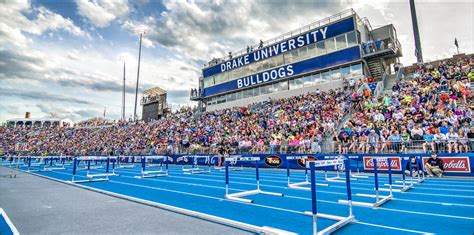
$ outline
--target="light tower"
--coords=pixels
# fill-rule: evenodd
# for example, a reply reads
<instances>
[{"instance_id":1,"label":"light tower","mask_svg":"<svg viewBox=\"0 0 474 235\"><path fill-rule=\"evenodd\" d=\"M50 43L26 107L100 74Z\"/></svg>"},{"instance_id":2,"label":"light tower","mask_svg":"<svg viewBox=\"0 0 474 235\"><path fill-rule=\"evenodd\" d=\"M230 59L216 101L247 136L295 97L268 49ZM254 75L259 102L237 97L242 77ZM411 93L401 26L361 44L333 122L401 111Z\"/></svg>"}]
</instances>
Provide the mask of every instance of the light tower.
<instances>
[{"instance_id":1,"label":"light tower","mask_svg":"<svg viewBox=\"0 0 474 235\"><path fill-rule=\"evenodd\" d=\"M412 21L413 29L415 44L415 54L417 58L417 62L420 63L424 62L423 61L423 56L422 52L421 43L418 26L417 18L414 0L410 0L410 8Z\"/></svg>"}]
</instances>

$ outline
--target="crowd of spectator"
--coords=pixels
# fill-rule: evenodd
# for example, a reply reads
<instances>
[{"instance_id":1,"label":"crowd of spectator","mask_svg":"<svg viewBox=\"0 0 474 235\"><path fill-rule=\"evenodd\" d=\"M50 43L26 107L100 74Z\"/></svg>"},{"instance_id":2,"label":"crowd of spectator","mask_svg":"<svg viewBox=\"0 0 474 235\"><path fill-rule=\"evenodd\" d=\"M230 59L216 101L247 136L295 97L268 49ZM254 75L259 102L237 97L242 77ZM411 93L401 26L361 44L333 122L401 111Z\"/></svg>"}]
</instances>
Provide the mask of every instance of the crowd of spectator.
<instances>
[{"instance_id":1,"label":"crowd of spectator","mask_svg":"<svg viewBox=\"0 0 474 235\"><path fill-rule=\"evenodd\" d=\"M196 116L192 109L183 109L162 119L149 122L122 122L110 123L99 119L85 122L74 128L61 127L47 128L21 127L11 128L1 127L0 132L1 146L9 153L33 154L92 155L127 154L166 153L177 153L185 151L194 153L207 152L216 153L219 146L226 146L228 152L240 153L275 152L287 151L292 152L316 152L321 150L319 144L326 133L332 133L349 106L348 98L351 94L340 89L324 92L318 91L294 97L274 100L270 99L262 104L203 113Z\"/></svg>"},{"instance_id":2,"label":"crowd of spectator","mask_svg":"<svg viewBox=\"0 0 474 235\"><path fill-rule=\"evenodd\" d=\"M445 61L436 66L428 65L420 66L413 76L396 82L393 86L391 94L377 96L361 96L353 104L356 111L351 118L339 131L335 132L334 143L335 152L344 153L376 153L387 152L406 153L411 150L419 149L425 152L444 152L453 153L474 151L473 106L470 79L474 79L474 74L468 60L459 61Z\"/></svg>"},{"instance_id":3,"label":"crowd of spectator","mask_svg":"<svg viewBox=\"0 0 474 235\"><path fill-rule=\"evenodd\" d=\"M94 119L81 123L74 127L0 127L0 147L4 152L13 154L58 155L95 155L187 153L217 153L219 149L225 148L228 153L314 153L332 151L342 153L371 153L392 152L405 153L417 148L425 152L465 152L474 150L473 142L474 136L472 101L469 79L474 79L471 65L467 61L443 62L438 66L421 66L414 75L396 82L390 94L376 96L371 93L357 94L355 81L348 80L346 89L319 91L283 99L270 99L262 103L203 113L199 115L191 108L183 108L161 119L148 122L139 122L128 121L112 122L100 119ZM333 143L329 142L328 146L321 145L325 138L330 138L334 134ZM362 86L370 83L369 79L363 79ZM342 118L348 115L352 117L346 122Z\"/></svg>"}]
</instances>

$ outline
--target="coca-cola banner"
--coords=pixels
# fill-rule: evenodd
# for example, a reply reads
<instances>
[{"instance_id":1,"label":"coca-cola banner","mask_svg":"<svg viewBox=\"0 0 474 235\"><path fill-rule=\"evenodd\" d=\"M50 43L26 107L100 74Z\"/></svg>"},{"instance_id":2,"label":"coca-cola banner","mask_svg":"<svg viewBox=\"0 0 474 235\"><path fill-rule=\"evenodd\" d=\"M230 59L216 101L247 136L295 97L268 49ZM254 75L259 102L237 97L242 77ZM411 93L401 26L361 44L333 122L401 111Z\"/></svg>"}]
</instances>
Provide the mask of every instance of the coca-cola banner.
<instances>
[{"instance_id":1,"label":"coca-cola banner","mask_svg":"<svg viewBox=\"0 0 474 235\"><path fill-rule=\"evenodd\" d=\"M469 157L437 157L442 160L444 167L444 172L463 173L471 173ZM426 164L427 160L431 157L423 157L423 163Z\"/></svg>"},{"instance_id":2,"label":"coca-cola banner","mask_svg":"<svg viewBox=\"0 0 474 235\"><path fill-rule=\"evenodd\" d=\"M388 169L388 158L386 157L376 157L377 161L377 170L387 171ZM368 157L364 156L363 159L363 163L364 170L374 170L374 160L373 162L374 157ZM390 157L391 161L391 169L394 171L401 171L401 158L399 157Z\"/></svg>"}]
</instances>

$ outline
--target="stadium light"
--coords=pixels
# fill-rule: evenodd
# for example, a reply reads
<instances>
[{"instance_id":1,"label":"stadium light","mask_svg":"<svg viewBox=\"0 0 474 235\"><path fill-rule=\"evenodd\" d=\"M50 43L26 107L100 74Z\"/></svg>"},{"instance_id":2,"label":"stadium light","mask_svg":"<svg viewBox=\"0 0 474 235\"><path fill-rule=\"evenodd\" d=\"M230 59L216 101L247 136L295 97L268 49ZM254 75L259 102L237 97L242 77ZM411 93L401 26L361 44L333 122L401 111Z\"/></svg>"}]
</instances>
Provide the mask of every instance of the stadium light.
<instances>
[{"instance_id":1,"label":"stadium light","mask_svg":"<svg viewBox=\"0 0 474 235\"><path fill-rule=\"evenodd\" d=\"M119 58L119 62L123 63L123 81L122 98L122 113L121 118L123 122L125 119L125 91L126 86L125 84L126 76L125 78L126 68L126 62L125 55L121 55Z\"/></svg>"},{"instance_id":2,"label":"stadium light","mask_svg":"<svg viewBox=\"0 0 474 235\"><path fill-rule=\"evenodd\" d=\"M139 50L138 63L137 76L136 87L135 98L134 109L133 120L136 121L137 121L137 102L138 94L139 78L140 70L141 54L141 50L142 40L143 34L145 34L147 30L147 28L143 26L142 26L134 29L134 33L135 33L140 35L139 42Z\"/></svg>"}]
</instances>

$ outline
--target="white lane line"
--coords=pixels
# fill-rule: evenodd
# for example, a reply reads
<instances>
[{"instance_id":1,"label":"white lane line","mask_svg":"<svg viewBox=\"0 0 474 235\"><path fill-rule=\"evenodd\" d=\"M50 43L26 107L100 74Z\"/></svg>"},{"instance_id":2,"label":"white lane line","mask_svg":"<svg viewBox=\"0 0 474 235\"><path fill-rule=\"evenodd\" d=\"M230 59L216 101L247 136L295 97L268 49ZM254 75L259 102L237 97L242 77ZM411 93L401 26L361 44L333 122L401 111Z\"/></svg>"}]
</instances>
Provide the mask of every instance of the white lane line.
<instances>
[{"instance_id":1,"label":"white lane line","mask_svg":"<svg viewBox=\"0 0 474 235\"><path fill-rule=\"evenodd\" d=\"M160 188L148 186L134 184L122 182L113 181L109 181L109 182L121 184L128 185L156 190L166 191L175 193L201 197L222 201L226 199L224 199L211 196L190 193L174 190ZM412 211L401 210L384 208L377 208L377 210L384 210L403 213L414 214L419 214L433 216L453 218L470 220L474 220L474 218L463 217L461 216L455 216L440 214L429 213ZM266 208L283 211L300 214L305 214L302 212L291 210L275 207L258 204L249 204L251 205ZM318 200L318 202L324 202L334 204L338 204L337 202L333 202L322 200ZM292 198L296 198L306 200L311 200L308 198L297 197L289 196ZM248 205L247 203L231 201L231 202L243 204ZM60 174L71 175L66 173L62 173ZM58 173L60 172L55 172Z\"/></svg>"},{"instance_id":2,"label":"white lane line","mask_svg":"<svg viewBox=\"0 0 474 235\"><path fill-rule=\"evenodd\" d=\"M371 188L352 187L355 189L370 191L374 191L373 190L372 188L374 184L372 179L371 183L359 183L356 181L352 181L351 184L354 185L364 185L371 186ZM441 188L437 187L436 190L456 191L465 192L474 192L474 190L463 190L457 189ZM261 179L261 182L270 182L281 183L285 183L288 181L278 180ZM216 175L201 175L200 179L201 178L213 177L214 178L221 178L220 176ZM235 176L231 177L234 179L249 180L253 180L255 179ZM433 190L433 189L425 187L421 187L417 185L416 187L417 189L428 190ZM241 172L237 172L241 176L252 176L253 172L248 175L249 174L244 174ZM316 179L319 179L322 183L324 180L324 176L316 176ZM345 189L345 187L343 186L336 186L331 185L331 187ZM460 195L459 197L466 197L471 198L468 196L464 196ZM457 197L457 195L449 195L452 197ZM284 176L279 176L281 177L271 177L274 178L278 178L277 179L282 177ZM177 172L181 172L178 170L171 170ZM298 178L292 176L291 178L293 179ZM220 174L224 174L221 172L215 172ZM302 177L300 178L303 180L306 178ZM435 184L429 184L432 185L437 185ZM447 185L443 185L441 186L445 186Z\"/></svg>"},{"instance_id":3,"label":"white lane line","mask_svg":"<svg viewBox=\"0 0 474 235\"><path fill-rule=\"evenodd\" d=\"M220 189L226 189L223 187L212 186L200 184L184 183L181 182L181 184L198 186L205 187ZM459 206L474 207L474 205L461 204L443 203L430 203L431 204L438 204L446 206L450 206L454 205ZM303 200L310 200L310 198L303 197L293 196L286 194L285 197ZM418 202L422 202L429 203L424 201L413 200L405 199L398 199L393 198L396 200L405 201ZM324 200L319 199L316 201L321 202L334 204L338 204L338 202L335 202ZM153 179L148 179L146 180L157 181L166 181L164 182L174 183L174 181L159 180ZM433 214L432 215L446 216L450 217L453 215ZM230 188L233 190L240 191L246 191L244 190L234 188ZM411 212L418 213L418 212L414 211L409 211ZM319 193L323 190L318 190ZM134 178L132 177L126 177L129 178ZM385 209L383 208L378 208L381 209ZM423 212L419 212L420 213L425 213ZM453 217L457 217L459 216L455 216ZM461 218L463 217L458 217Z\"/></svg>"},{"instance_id":4,"label":"white lane line","mask_svg":"<svg viewBox=\"0 0 474 235\"><path fill-rule=\"evenodd\" d=\"M223 180L219 180L207 179L202 177L196 178L192 177L172 176L168 176L171 178L190 179L204 181L215 182L224 183L224 181ZM322 193L340 195L346 195L346 193L332 192L333 191L318 190L318 192ZM261 184L261 186L270 187L274 188L287 189L287 187L277 186L273 185ZM233 181L232 183L246 185L256 185L252 183L246 183L237 181ZM373 189L367 189L355 187L352 188L355 189L361 189L371 191L373 191ZM339 186L334 186L332 185L329 187L334 188L344 188L345 190L345 187ZM423 201L419 201L413 200L413 201L433 204L433 202ZM410 199L404 199L396 198L396 200L406 201L410 201ZM457 205L464 206L462 205L470 206L474 206L474 205L460 204ZM443 202L437 202L437 204L443 205ZM116 171L119 172L126 172L123 170L119 170L121 171ZM440 194L427 194L430 195L440 195ZM126 170L127 174L130 170ZM453 196L451 195L444 195L446 196ZM423 194L421 193L415 193L418 194ZM411 192L409 193L413 193L415 192ZM441 194L441 196L443 196L443 194ZM465 196L468 197L470 196Z\"/></svg>"},{"instance_id":5,"label":"white lane line","mask_svg":"<svg viewBox=\"0 0 474 235\"><path fill-rule=\"evenodd\" d=\"M358 224L365 225L374 227L390 229L400 231L413 233L424 234L430 235L434 233L430 233L419 231L406 229L393 227L369 223L358 221L354 222Z\"/></svg>"},{"instance_id":6,"label":"white lane line","mask_svg":"<svg viewBox=\"0 0 474 235\"><path fill-rule=\"evenodd\" d=\"M410 202L422 203L429 204L437 204L447 206L451 206L468 207L474 207L474 205L468 204L449 203L441 202L426 201L418 200L409 199L395 198L395 197L391 199L394 200Z\"/></svg>"},{"instance_id":7,"label":"white lane line","mask_svg":"<svg viewBox=\"0 0 474 235\"><path fill-rule=\"evenodd\" d=\"M19 235L19 233L17 229L12 222L6 213L1 207L0 210L0 216L2 216L10 229L10 231L11 231L13 235Z\"/></svg>"}]
</instances>

